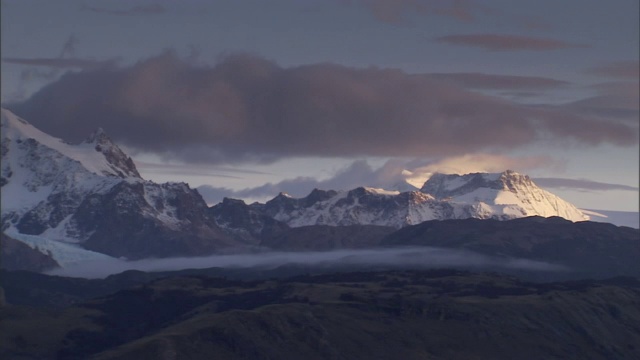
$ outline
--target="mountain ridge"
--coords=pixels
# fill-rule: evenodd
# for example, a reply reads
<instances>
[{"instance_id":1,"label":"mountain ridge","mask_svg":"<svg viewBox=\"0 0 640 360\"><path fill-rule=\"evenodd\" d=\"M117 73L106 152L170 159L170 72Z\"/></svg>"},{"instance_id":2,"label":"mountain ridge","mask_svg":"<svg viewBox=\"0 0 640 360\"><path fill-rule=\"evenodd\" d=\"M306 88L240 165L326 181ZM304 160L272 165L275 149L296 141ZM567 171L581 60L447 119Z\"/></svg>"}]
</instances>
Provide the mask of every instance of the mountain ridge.
<instances>
[{"instance_id":1,"label":"mountain ridge","mask_svg":"<svg viewBox=\"0 0 640 360\"><path fill-rule=\"evenodd\" d=\"M54 261L61 265L98 256L133 259L154 257L197 256L215 253L253 251L262 247L291 245L290 249L318 249L328 246L363 246L369 243L363 237L354 235L359 231L377 238L391 230L432 220L477 218L504 220L534 215L563 216L573 221L585 220L584 215L573 206L539 188L526 176L510 171L495 174L435 175L425 183L421 191L392 191L368 187L360 187L347 191L315 189L305 198L294 198L283 193L264 203L245 204L242 200L229 199L209 207L198 192L184 183L157 184L141 177L132 159L114 143L102 129L97 130L79 144L73 145L47 135L7 110L2 109L2 231L8 236L48 256L58 256ZM296 246L290 243L297 235L318 239L329 236L322 244L307 244ZM311 227L319 225L350 228L335 230ZM548 205L552 199L563 206ZM356 240L348 241L347 236L355 236Z\"/></svg>"},{"instance_id":2,"label":"mountain ridge","mask_svg":"<svg viewBox=\"0 0 640 360\"><path fill-rule=\"evenodd\" d=\"M339 226L360 224L388 226L399 228L429 220L459 219L472 218L505 220L529 216L559 216L572 221L580 221L589 220L588 216L571 204L536 186L528 176L519 174L511 170L500 173L475 173L463 175L449 175L436 173L426 181L420 191L399 192L365 187L344 191L314 189L308 196L301 198L280 194L264 204L251 204L253 208L264 212L275 219L284 222L293 227L316 225L326 225Z\"/></svg>"}]
</instances>

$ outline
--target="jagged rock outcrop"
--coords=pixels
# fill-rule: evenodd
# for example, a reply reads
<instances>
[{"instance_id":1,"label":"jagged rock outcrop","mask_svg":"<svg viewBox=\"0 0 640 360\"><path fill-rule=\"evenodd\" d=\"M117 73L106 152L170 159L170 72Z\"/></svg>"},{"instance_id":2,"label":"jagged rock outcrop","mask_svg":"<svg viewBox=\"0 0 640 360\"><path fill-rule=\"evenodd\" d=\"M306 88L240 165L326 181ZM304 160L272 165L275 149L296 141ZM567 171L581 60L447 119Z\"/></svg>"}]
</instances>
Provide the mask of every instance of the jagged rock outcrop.
<instances>
[{"instance_id":1,"label":"jagged rock outcrop","mask_svg":"<svg viewBox=\"0 0 640 360\"><path fill-rule=\"evenodd\" d=\"M114 174L122 178L131 177L141 178L141 177L132 159L123 152L119 147L115 145L102 128L99 128L84 141L85 144L93 145L94 150L104 155L107 165L112 172L104 172L105 175Z\"/></svg>"}]
</instances>

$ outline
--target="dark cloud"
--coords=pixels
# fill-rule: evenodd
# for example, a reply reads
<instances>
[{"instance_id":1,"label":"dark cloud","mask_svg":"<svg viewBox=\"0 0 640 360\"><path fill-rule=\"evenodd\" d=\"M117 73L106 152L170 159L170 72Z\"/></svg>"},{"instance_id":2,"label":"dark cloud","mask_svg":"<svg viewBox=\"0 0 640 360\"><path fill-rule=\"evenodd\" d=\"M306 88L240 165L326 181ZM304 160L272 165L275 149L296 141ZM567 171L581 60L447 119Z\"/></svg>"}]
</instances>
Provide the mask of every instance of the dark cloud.
<instances>
[{"instance_id":1,"label":"dark cloud","mask_svg":"<svg viewBox=\"0 0 640 360\"><path fill-rule=\"evenodd\" d=\"M126 9L115 10L99 7L83 6L81 9L85 11L121 16L142 15L149 15L165 13L166 9L162 5L158 4L152 4L146 5L137 6Z\"/></svg>"},{"instance_id":2,"label":"dark cloud","mask_svg":"<svg viewBox=\"0 0 640 360\"><path fill-rule=\"evenodd\" d=\"M596 117L588 117L560 109L531 107L470 91L449 82L437 80L429 75L408 74L398 70L373 68L359 69L327 63L286 68L259 57L241 54L227 56L214 66L197 66L180 59L171 51L127 67L113 67L66 74L22 103L6 106L44 131L72 142L81 140L96 128L102 127L117 141L134 149L171 156L194 163L201 162L273 161L287 156L450 156L489 150L513 149L533 143L540 138L590 144L635 145L639 135L628 126Z\"/></svg>"},{"instance_id":3,"label":"dark cloud","mask_svg":"<svg viewBox=\"0 0 640 360\"><path fill-rule=\"evenodd\" d=\"M544 77L526 76L502 75L479 73L436 73L429 75L436 79L450 81L464 87L475 89L500 89L511 90L526 89L543 90L557 88L565 86L569 84L568 82Z\"/></svg>"},{"instance_id":4,"label":"dark cloud","mask_svg":"<svg viewBox=\"0 0 640 360\"><path fill-rule=\"evenodd\" d=\"M591 191L623 190L630 191L639 191L638 187L629 186L620 184L616 184L599 182L582 179L551 178L535 178L534 182L538 185L544 188L564 188Z\"/></svg>"},{"instance_id":5,"label":"dark cloud","mask_svg":"<svg viewBox=\"0 0 640 360\"><path fill-rule=\"evenodd\" d=\"M168 173L188 175L198 175L215 176L235 178L243 178L239 175L268 175L271 173L246 169L242 169L223 167L218 166L214 167L204 167L200 165L177 163L155 163L140 161L136 161L135 163L138 170L142 173Z\"/></svg>"},{"instance_id":6,"label":"dark cloud","mask_svg":"<svg viewBox=\"0 0 640 360\"><path fill-rule=\"evenodd\" d=\"M105 67L113 67L117 63L117 59L103 60L84 59L76 58L9 58L5 57L1 60L6 63L19 65L32 66L38 66L63 69L68 68L74 68L88 70Z\"/></svg>"},{"instance_id":7,"label":"dark cloud","mask_svg":"<svg viewBox=\"0 0 640 360\"><path fill-rule=\"evenodd\" d=\"M618 78L632 80L638 80L640 77L640 62L636 60L637 61L626 61L616 62L605 64L595 67L586 70L587 73L600 76Z\"/></svg>"},{"instance_id":8,"label":"dark cloud","mask_svg":"<svg viewBox=\"0 0 640 360\"><path fill-rule=\"evenodd\" d=\"M575 44L553 39L529 37L525 36L494 34L462 34L458 35L451 35L434 38L436 41L455 45L464 46L479 47L491 51L547 51L571 48L580 48L589 47L585 45Z\"/></svg>"}]
</instances>

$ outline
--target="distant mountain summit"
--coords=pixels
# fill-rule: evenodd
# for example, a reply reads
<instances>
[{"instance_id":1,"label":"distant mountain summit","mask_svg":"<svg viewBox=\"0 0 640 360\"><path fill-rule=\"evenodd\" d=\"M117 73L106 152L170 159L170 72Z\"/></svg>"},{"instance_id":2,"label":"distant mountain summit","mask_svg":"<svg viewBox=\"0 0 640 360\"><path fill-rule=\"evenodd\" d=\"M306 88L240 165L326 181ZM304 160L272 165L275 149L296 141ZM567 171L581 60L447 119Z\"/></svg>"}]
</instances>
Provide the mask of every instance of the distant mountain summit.
<instances>
[{"instance_id":1,"label":"distant mountain summit","mask_svg":"<svg viewBox=\"0 0 640 360\"><path fill-rule=\"evenodd\" d=\"M39 130L6 109L2 109L1 119L2 123L2 153L3 161L14 169L21 167L12 160L22 160L22 165L33 164L39 160L46 161L56 158L59 163L68 162L70 167L74 167L74 172L81 171L103 176L113 176L122 178L131 177L141 178L132 160L116 145L110 139L102 129L98 129L83 142L76 145L72 145L51 136ZM12 172L5 169L3 165L3 182L8 180ZM15 148L14 153L8 154L9 148ZM19 155L25 155L29 157L18 159ZM47 169L37 168L41 170Z\"/></svg>"},{"instance_id":2,"label":"distant mountain summit","mask_svg":"<svg viewBox=\"0 0 640 360\"><path fill-rule=\"evenodd\" d=\"M103 155L106 162L106 166L109 170L102 174L115 174L122 178L131 177L141 178L141 177L132 159L128 156L116 145L111 140L103 129L99 128L82 143L92 145L95 150Z\"/></svg>"},{"instance_id":3,"label":"distant mountain summit","mask_svg":"<svg viewBox=\"0 0 640 360\"><path fill-rule=\"evenodd\" d=\"M514 218L529 216L540 216L545 217L558 216L573 221L580 221L589 220L588 216L574 206L555 195L538 187L527 175L520 174L511 170L500 173L474 173L463 175L452 174L448 175L436 173L427 180L420 191L431 195L440 200L445 200L453 203L475 205L478 211L478 218L487 218L481 214L490 215L487 217Z\"/></svg>"},{"instance_id":4,"label":"distant mountain summit","mask_svg":"<svg viewBox=\"0 0 640 360\"><path fill-rule=\"evenodd\" d=\"M353 190L340 192L314 189L308 197L297 199L281 194L265 204L254 204L253 207L276 219L284 222L293 227L313 225L380 225L398 228L431 220L463 219L470 218L506 220L530 216L558 216L573 221L589 220L587 216L571 204L535 185L528 176L508 170L502 173L478 173L463 175L434 174L419 191L409 191L403 192L361 187Z\"/></svg>"}]
</instances>

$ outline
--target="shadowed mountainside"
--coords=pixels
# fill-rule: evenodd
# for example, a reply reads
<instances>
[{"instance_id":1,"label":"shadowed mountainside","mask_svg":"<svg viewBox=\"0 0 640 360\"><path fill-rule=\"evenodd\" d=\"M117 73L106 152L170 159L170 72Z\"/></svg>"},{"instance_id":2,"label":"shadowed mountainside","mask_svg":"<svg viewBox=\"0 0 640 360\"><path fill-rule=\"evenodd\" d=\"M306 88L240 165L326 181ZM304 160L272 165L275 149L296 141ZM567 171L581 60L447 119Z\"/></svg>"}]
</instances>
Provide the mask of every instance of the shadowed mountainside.
<instances>
[{"instance_id":1,"label":"shadowed mountainside","mask_svg":"<svg viewBox=\"0 0 640 360\"><path fill-rule=\"evenodd\" d=\"M544 218L538 216L507 221L469 219L465 220L431 221L398 230L380 241L383 246L415 245L462 249L493 256L503 256L542 261L567 266L579 273L581 277L608 277L621 275L640 276L640 230L608 224L589 222L574 223L558 217Z\"/></svg>"}]
</instances>

